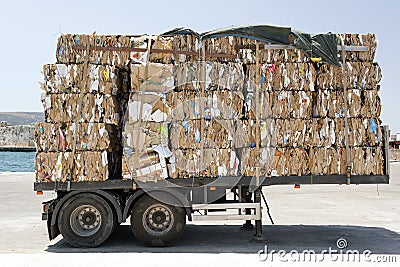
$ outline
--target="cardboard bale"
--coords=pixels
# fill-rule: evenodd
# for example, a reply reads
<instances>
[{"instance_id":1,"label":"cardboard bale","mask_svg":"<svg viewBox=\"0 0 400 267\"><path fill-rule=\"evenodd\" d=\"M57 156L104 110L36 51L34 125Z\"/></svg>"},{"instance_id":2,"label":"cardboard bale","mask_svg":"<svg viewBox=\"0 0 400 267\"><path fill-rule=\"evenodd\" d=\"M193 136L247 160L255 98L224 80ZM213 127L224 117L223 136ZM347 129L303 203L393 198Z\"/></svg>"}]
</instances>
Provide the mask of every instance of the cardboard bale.
<instances>
[{"instance_id":1,"label":"cardboard bale","mask_svg":"<svg viewBox=\"0 0 400 267\"><path fill-rule=\"evenodd\" d=\"M311 63L281 63L278 62L274 63L268 63L261 65L260 70L261 80L258 82L256 79L256 75L257 71L255 67L255 64L249 65L247 76L251 78L250 79L257 84L260 84L262 90L269 90L267 91L276 90L296 90L314 91L315 85L316 71L314 67Z\"/></svg>"},{"instance_id":2,"label":"cardboard bale","mask_svg":"<svg viewBox=\"0 0 400 267\"><path fill-rule=\"evenodd\" d=\"M315 119L309 121L310 125L308 126L309 130L310 144L316 147L329 147L334 146L345 147L346 144L345 139L345 123L344 119L315 118ZM368 118L363 119L355 118L350 118L348 122L349 133L348 138L348 145L352 147L363 146L378 146L382 145L382 134L380 126L380 122L378 119Z\"/></svg>"},{"instance_id":3,"label":"cardboard bale","mask_svg":"<svg viewBox=\"0 0 400 267\"><path fill-rule=\"evenodd\" d=\"M88 62L100 65L114 65L118 66L127 65L130 61L145 62L147 54L146 52L135 52L116 50L105 50L109 48L130 47L135 48L147 48L148 36L145 35L141 36L107 35L96 35L74 34L63 34L58 39L56 55L57 63L71 64L84 63L87 56L88 58ZM88 45L96 49L90 49L88 56L86 46ZM76 48L76 46L84 46L80 49Z\"/></svg>"},{"instance_id":4,"label":"cardboard bale","mask_svg":"<svg viewBox=\"0 0 400 267\"><path fill-rule=\"evenodd\" d=\"M260 175L263 176L280 176L301 175L305 175L309 174L309 170L308 155L307 151L302 148L262 148L259 159ZM247 148L242 150L241 159L241 173L245 176L254 176L257 163L256 148Z\"/></svg>"},{"instance_id":5,"label":"cardboard bale","mask_svg":"<svg viewBox=\"0 0 400 267\"><path fill-rule=\"evenodd\" d=\"M74 146L76 151L105 151L103 150L112 151L122 151L120 132L115 125L110 125L102 123L77 123L79 124L71 123L43 123L45 122L36 124L35 131L35 140L37 151L55 152L60 151L72 151Z\"/></svg>"},{"instance_id":6,"label":"cardboard bale","mask_svg":"<svg viewBox=\"0 0 400 267\"><path fill-rule=\"evenodd\" d=\"M324 147L316 148L312 147L309 152L310 166L311 174L316 175L342 174L346 174L346 155L345 148L338 148L330 147L328 148Z\"/></svg>"},{"instance_id":7,"label":"cardboard bale","mask_svg":"<svg viewBox=\"0 0 400 267\"><path fill-rule=\"evenodd\" d=\"M197 36L192 34L186 34L182 35L175 35L173 36L172 47L173 50L182 51L199 52L200 44L199 45L200 42ZM199 59L199 54L195 55L177 54L178 55L173 55L175 61L178 62L191 62L195 61Z\"/></svg>"},{"instance_id":8,"label":"cardboard bale","mask_svg":"<svg viewBox=\"0 0 400 267\"><path fill-rule=\"evenodd\" d=\"M111 96L96 94L84 94L81 99L79 94L49 94L42 100L45 111L45 121L51 123L74 122L101 122L119 125L121 118L121 109L120 102L115 97Z\"/></svg>"},{"instance_id":9,"label":"cardboard bale","mask_svg":"<svg viewBox=\"0 0 400 267\"><path fill-rule=\"evenodd\" d=\"M348 104L348 111L347 116L351 118L368 118L372 117L375 118L380 116L381 108L381 102L377 90L371 90L349 89L347 94ZM343 118L345 116L344 111L344 98L342 90L319 90L314 93L313 117Z\"/></svg>"},{"instance_id":10,"label":"cardboard bale","mask_svg":"<svg viewBox=\"0 0 400 267\"><path fill-rule=\"evenodd\" d=\"M343 175L346 174L346 153L345 148L341 147L342 148L324 148L314 148L310 149L311 174L316 175L332 175L339 174ZM351 175L383 175L383 152L381 147L350 147L350 153Z\"/></svg>"},{"instance_id":11,"label":"cardboard bale","mask_svg":"<svg viewBox=\"0 0 400 267\"><path fill-rule=\"evenodd\" d=\"M162 122L164 123L149 122L141 123L137 122L135 123L126 123L123 134L124 147L132 150L133 151L146 151L152 147L157 145L168 146L168 141L169 129L168 123Z\"/></svg>"},{"instance_id":12,"label":"cardboard bale","mask_svg":"<svg viewBox=\"0 0 400 267\"><path fill-rule=\"evenodd\" d=\"M128 91L129 87L128 83L127 71L111 66L97 65L89 64L86 68L84 64L46 64L43 68L44 80L43 89L47 94L82 93L118 95L120 90Z\"/></svg>"},{"instance_id":13,"label":"cardboard bale","mask_svg":"<svg viewBox=\"0 0 400 267\"><path fill-rule=\"evenodd\" d=\"M381 80L382 76L380 67L378 63L366 62L347 62L345 66L346 72L346 84L348 89L377 89L377 86ZM320 66L316 80L317 88L322 89L339 89L343 88L343 75L342 68L340 67L327 64L324 64Z\"/></svg>"},{"instance_id":14,"label":"cardboard bale","mask_svg":"<svg viewBox=\"0 0 400 267\"><path fill-rule=\"evenodd\" d=\"M206 119L234 119L241 118L243 115L244 97L242 93L228 90L219 90L217 91L206 91L205 93L192 91L171 92L166 97L166 102L171 109L171 117L175 120L199 119L203 117Z\"/></svg>"},{"instance_id":15,"label":"cardboard bale","mask_svg":"<svg viewBox=\"0 0 400 267\"><path fill-rule=\"evenodd\" d=\"M366 34L351 34L348 33L344 34L338 34L338 43L339 45L343 44L347 46L368 46L368 51L357 52L355 51L346 51L346 61L373 61L375 54L377 45L377 41L375 35L370 33ZM341 56L340 50L338 55Z\"/></svg>"},{"instance_id":16,"label":"cardboard bale","mask_svg":"<svg viewBox=\"0 0 400 267\"><path fill-rule=\"evenodd\" d=\"M296 118L294 119L303 118L310 118L312 114L312 107L313 96L311 92L305 91L283 91L261 91L260 94L259 101L260 103L256 105L254 94L247 94L247 98L253 112L255 112L257 105L259 106L260 113L259 116L260 119L273 118Z\"/></svg>"},{"instance_id":17,"label":"cardboard bale","mask_svg":"<svg viewBox=\"0 0 400 267\"><path fill-rule=\"evenodd\" d=\"M120 157L115 152L86 151L82 152L75 152L75 155L71 152L36 152L35 163L36 182L49 182L53 181L62 182L102 181L112 178L119 178L121 175L121 165L119 161Z\"/></svg>"},{"instance_id":18,"label":"cardboard bale","mask_svg":"<svg viewBox=\"0 0 400 267\"><path fill-rule=\"evenodd\" d=\"M145 94L139 93L132 94L130 99L128 121L133 122L138 121L141 113L141 120L146 121L152 121L157 122L174 120L179 121L198 119L202 117L207 120L212 119L233 119L242 117L243 109L243 102L244 100L242 92L234 92L227 90L220 90L218 91L208 91L204 93L193 91L181 91L177 92L173 91L166 93L149 92Z\"/></svg>"},{"instance_id":19,"label":"cardboard bale","mask_svg":"<svg viewBox=\"0 0 400 267\"><path fill-rule=\"evenodd\" d=\"M244 86L245 79L245 75L243 71L243 67L241 63L228 62L224 63L216 62L207 62L205 67L203 62L189 62L177 64L173 69L173 73L175 84L175 90L179 91L182 90L198 90L200 85L201 86L205 85L205 90L216 90L225 89L233 91L242 91ZM205 68L205 75L204 71Z\"/></svg>"},{"instance_id":20,"label":"cardboard bale","mask_svg":"<svg viewBox=\"0 0 400 267\"><path fill-rule=\"evenodd\" d=\"M154 41L151 48L154 49L163 50L167 50L171 51L173 48L173 43L174 37L158 36L157 37ZM150 62L154 62L166 64L171 64L174 59L174 55L171 53L158 53L152 52L149 58Z\"/></svg>"},{"instance_id":21,"label":"cardboard bale","mask_svg":"<svg viewBox=\"0 0 400 267\"><path fill-rule=\"evenodd\" d=\"M303 50L297 49L264 49L260 51L260 61L264 63L273 63L277 62L292 63L305 63L310 61L309 57L307 55Z\"/></svg>"},{"instance_id":22,"label":"cardboard bale","mask_svg":"<svg viewBox=\"0 0 400 267\"><path fill-rule=\"evenodd\" d=\"M131 76L131 84L132 92L142 91L153 92L167 92L174 89L174 81L173 70L174 66L170 64L150 63L146 65L140 64L130 64Z\"/></svg>"},{"instance_id":23,"label":"cardboard bale","mask_svg":"<svg viewBox=\"0 0 400 267\"><path fill-rule=\"evenodd\" d=\"M125 153L125 158L128 168L131 173L131 178L134 176L135 180L144 182L153 181L155 182L162 179L167 177L168 173L165 160L155 151L151 151L147 152L136 152L136 156L130 153Z\"/></svg>"},{"instance_id":24,"label":"cardboard bale","mask_svg":"<svg viewBox=\"0 0 400 267\"><path fill-rule=\"evenodd\" d=\"M208 148L203 150L203 156L201 156L201 149L183 149L173 150L172 152L175 158L174 168L177 173L176 178L186 178L196 176L214 177L227 176L239 176L239 162L238 157L235 151L230 149ZM203 159L201 164L201 158Z\"/></svg>"}]
</instances>

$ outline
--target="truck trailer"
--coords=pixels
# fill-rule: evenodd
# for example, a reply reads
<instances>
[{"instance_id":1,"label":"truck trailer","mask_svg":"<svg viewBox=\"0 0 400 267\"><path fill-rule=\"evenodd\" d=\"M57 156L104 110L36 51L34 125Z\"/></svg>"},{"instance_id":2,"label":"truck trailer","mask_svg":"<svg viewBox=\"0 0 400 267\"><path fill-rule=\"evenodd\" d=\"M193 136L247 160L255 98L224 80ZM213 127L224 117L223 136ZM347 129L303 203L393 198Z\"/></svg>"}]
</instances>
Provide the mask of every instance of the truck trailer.
<instances>
[{"instance_id":1,"label":"truck trailer","mask_svg":"<svg viewBox=\"0 0 400 267\"><path fill-rule=\"evenodd\" d=\"M329 184L372 184L389 183L389 168L388 151L389 129L380 122L379 82L381 78L379 65L373 61L376 45L374 34L308 34L287 28L264 25L252 25L218 29L201 34L185 28L178 28L159 35L124 36L116 35L61 35L57 45L57 64L45 65L42 101L45 109L45 122L36 126L35 192L55 191L58 197L43 203L42 219L46 221L50 240L61 234L68 243L77 247L96 247L106 241L117 227L129 219L135 238L149 246L166 246L174 244L183 233L187 221L244 221L243 228L254 228L256 240L263 240L262 225L262 200L266 202L261 188L274 185Z\"/></svg>"}]
</instances>

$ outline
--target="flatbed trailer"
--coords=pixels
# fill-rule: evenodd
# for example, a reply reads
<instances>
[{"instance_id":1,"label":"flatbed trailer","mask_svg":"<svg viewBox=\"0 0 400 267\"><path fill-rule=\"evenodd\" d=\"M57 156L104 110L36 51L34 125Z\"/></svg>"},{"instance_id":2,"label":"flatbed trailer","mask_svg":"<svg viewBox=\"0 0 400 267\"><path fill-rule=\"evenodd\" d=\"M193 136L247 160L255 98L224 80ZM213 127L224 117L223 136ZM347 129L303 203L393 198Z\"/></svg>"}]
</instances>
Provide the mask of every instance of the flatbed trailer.
<instances>
[{"instance_id":1,"label":"flatbed trailer","mask_svg":"<svg viewBox=\"0 0 400 267\"><path fill-rule=\"evenodd\" d=\"M389 184L388 127L384 125L385 163L385 175L322 175L288 176L265 177L258 179L249 176L208 178L195 177L184 179L167 179L156 182L137 182L133 180L110 179L105 181L87 182L60 182L34 183L34 191L57 191L57 198L43 203L42 219L47 221L49 240L55 239L61 232L69 244L80 247L91 247L100 245L109 237L119 224L127 221L131 216L131 225L134 236L148 246L161 246L170 245L177 241L182 234L186 223L186 216L189 221L236 220L246 221L243 228L253 228L252 220L254 223L254 240L264 240L262 229L262 186L280 185L321 184ZM233 192L235 197L232 201L226 198L227 192ZM222 215L213 215L211 211L229 211ZM93 233L88 235L84 233L93 229L97 230ZM192 215L197 211L201 215ZM238 213L232 214L232 209Z\"/></svg>"},{"instance_id":2,"label":"flatbed trailer","mask_svg":"<svg viewBox=\"0 0 400 267\"><path fill-rule=\"evenodd\" d=\"M54 182L34 183L34 191L56 191L57 198L43 203L42 219L47 221L48 231L50 240L54 239L61 233L69 244L79 247L93 247L102 244L120 224L127 221L129 217L133 233L138 240L149 246L163 246L170 245L177 241L182 234L186 223L186 217L189 221L224 220L246 221L243 228L253 228L251 221L254 221L255 240L263 240L262 225L262 186L299 184L389 184L389 159L388 150L389 131L388 126L383 126L384 175L352 175L349 169L345 175L317 175L260 177L258 173L254 176L228 177L194 177L183 179L175 179L169 178L156 182L139 182L132 179L109 179L105 181L87 182ZM139 52L143 52L149 49L137 48L124 48L74 47L78 49L101 49L118 51L122 49ZM347 51L365 51L366 47L350 46L338 46L338 50ZM271 45L262 46L261 49L295 49L290 45ZM174 51L166 50L159 51L150 49L150 52L161 53L174 53ZM233 192L234 199L227 199L227 192ZM224 215L216 215L213 211L222 211ZM255 45L257 51L261 47ZM343 66L345 61L343 56Z\"/></svg>"}]
</instances>

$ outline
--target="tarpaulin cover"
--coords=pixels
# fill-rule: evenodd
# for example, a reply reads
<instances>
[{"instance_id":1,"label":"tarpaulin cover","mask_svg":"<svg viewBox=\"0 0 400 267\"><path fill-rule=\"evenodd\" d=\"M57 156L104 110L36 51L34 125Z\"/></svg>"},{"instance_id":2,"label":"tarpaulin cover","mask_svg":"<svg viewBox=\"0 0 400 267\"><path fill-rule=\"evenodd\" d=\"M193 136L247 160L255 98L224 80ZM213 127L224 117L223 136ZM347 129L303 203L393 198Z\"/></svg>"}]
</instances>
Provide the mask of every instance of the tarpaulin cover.
<instances>
[{"instance_id":1,"label":"tarpaulin cover","mask_svg":"<svg viewBox=\"0 0 400 267\"><path fill-rule=\"evenodd\" d=\"M188 34L192 35L199 36L199 33L196 32L190 29L185 28L181 27L179 28L175 28L160 35L163 36L167 36L180 35L184 35Z\"/></svg>"},{"instance_id":2,"label":"tarpaulin cover","mask_svg":"<svg viewBox=\"0 0 400 267\"><path fill-rule=\"evenodd\" d=\"M318 34L314 35L302 32L294 31L293 33L297 38L295 42L296 47L303 50L312 58L316 57L320 57L326 63L339 66L340 65L338 60L337 53L337 46L336 35L331 33L325 34Z\"/></svg>"},{"instance_id":3,"label":"tarpaulin cover","mask_svg":"<svg viewBox=\"0 0 400 267\"><path fill-rule=\"evenodd\" d=\"M160 35L192 34L198 36L202 39L223 37L226 36L235 36L252 39L271 44L292 45L289 40L289 37L292 33L296 38L294 42L295 47L304 50L310 57L321 58L321 61L330 64L339 66L340 65L338 60L336 35L331 33L323 34L317 34L315 35L298 31L292 31L291 28L285 27L279 27L267 25L248 25L246 26L235 26L218 29L206 32L200 34L192 30L185 28L176 28Z\"/></svg>"}]
</instances>

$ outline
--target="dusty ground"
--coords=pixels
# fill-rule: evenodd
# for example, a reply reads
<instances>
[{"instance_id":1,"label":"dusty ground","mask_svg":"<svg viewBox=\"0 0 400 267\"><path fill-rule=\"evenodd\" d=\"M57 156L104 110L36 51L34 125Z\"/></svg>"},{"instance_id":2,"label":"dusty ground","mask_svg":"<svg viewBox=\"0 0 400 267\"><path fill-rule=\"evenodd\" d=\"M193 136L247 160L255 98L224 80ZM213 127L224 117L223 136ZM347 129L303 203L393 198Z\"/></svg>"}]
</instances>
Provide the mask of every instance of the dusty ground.
<instances>
[{"instance_id":1,"label":"dusty ground","mask_svg":"<svg viewBox=\"0 0 400 267\"><path fill-rule=\"evenodd\" d=\"M336 241L340 238L345 238L348 244L347 249L361 251L370 250L375 258L369 263L323 261L325 266L359 266L382 266L387 265L376 261L397 260L388 266L399 266L400 262L400 163L391 163L391 181L389 185L321 185L303 186L299 189L295 189L291 186L274 186L263 188L268 199L275 225L271 225L264 215L264 230L266 241L261 243L251 242L253 232L241 231L237 225L227 225L222 222L206 225L188 224L182 238L175 246L166 248L152 248L144 247L135 240L128 224L121 225L106 243L99 248L89 249L72 248L60 237L52 241L48 240L45 222L41 222L41 202L53 197L54 193L47 192L42 196L37 196L33 190L33 173L0 173L0 253L12 253L0 255L0 261L6 261L14 265L41 265L45 259L47 265L89 264L94 260L99 265L118 262L124 263L141 262L151 266L163 263L168 266L233 265L250 265L272 266L288 264L280 261L260 262L257 253L266 243L269 249L290 251L294 249L300 252L313 249L318 253L330 247L337 250ZM78 252L106 252L107 254L90 253L74 254ZM123 254L114 252L130 252ZM73 254L59 254L68 252ZM380 254L384 258L377 258Z\"/></svg>"}]
</instances>

